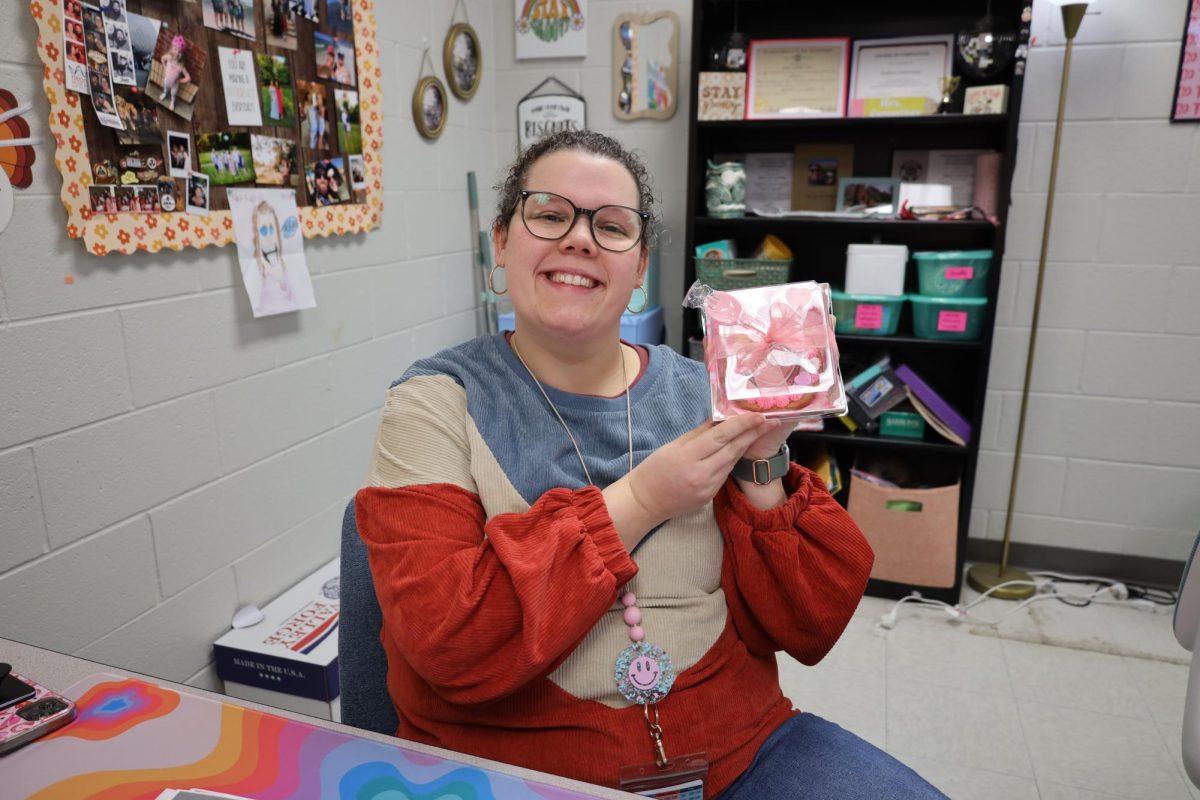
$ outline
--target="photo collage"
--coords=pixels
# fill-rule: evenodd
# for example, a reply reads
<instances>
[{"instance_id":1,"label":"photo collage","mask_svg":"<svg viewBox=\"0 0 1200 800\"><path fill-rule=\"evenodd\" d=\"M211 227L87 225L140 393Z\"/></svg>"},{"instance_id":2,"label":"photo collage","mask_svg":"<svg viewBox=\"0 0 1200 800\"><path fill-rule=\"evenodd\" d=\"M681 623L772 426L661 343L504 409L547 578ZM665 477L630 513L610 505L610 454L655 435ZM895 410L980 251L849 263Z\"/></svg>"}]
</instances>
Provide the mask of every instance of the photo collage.
<instances>
[{"instance_id":1,"label":"photo collage","mask_svg":"<svg viewBox=\"0 0 1200 800\"><path fill-rule=\"evenodd\" d=\"M90 211L104 214L183 212L203 215L228 207L227 187L267 186L294 189L298 206L325 206L364 201L366 186L351 0L115 0L60 0L64 12L63 51L67 89L91 95L91 113L83 114L93 178L89 191Z\"/></svg>"}]
</instances>

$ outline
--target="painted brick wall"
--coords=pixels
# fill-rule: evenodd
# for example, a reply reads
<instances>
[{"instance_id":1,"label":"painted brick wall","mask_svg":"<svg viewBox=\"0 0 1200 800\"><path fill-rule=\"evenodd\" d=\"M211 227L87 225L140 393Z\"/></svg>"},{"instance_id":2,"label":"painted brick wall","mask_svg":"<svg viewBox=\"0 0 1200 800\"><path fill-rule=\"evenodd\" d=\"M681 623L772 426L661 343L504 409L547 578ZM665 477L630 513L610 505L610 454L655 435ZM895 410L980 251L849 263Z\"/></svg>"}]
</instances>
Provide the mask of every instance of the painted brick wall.
<instances>
[{"instance_id":1,"label":"painted brick wall","mask_svg":"<svg viewBox=\"0 0 1200 800\"><path fill-rule=\"evenodd\" d=\"M49 148L40 148L34 187L18 193L15 222L0 238L0 372L4 377L0 442L0 634L178 680L213 686L209 646L241 602L264 603L336 553L341 507L362 479L384 388L412 359L473 335L473 292L464 172L477 171L486 225L497 171L515 152L515 101L551 74L586 95L591 127L617 135L646 155L663 205L665 228L661 281L670 341L677 341L681 315L670 311L682 293L688 100L668 122L619 123L611 114L611 22L620 12L672 9L681 17L680 76L689 75L691 4L685 0L644 3L592 0L588 58L515 62L509 0L468 1L468 17L485 44L483 84L469 104L452 100L446 133L432 146L417 136L408 111L427 36L439 75L441 41L454 5L450 0L376 1L385 103L385 207L383 228L364 237L305 243L319 308L298 314L253 321L241 290L233 250L96 259L65 238ZM1200 143L1195 126L1167 124L1184 11L1184 0L1098 1L1077 43L1015 538L1023 542L1182 559L1200 520L1200 408L1195 375L1200 285ZM1003 526L1062 52L1061 26L1039 5L1026 87L1020 152L971 535L998 539ZM28 10L14 0L0 4L0 84L36 105L28 120L42 134L46 114Z\"/></svg>"},{"instance_id":2,"label":"painted brick wall","mask_svg":"<svg viewBox=\"0 0 1200 800\"><path fill-rule=\"evenodd\" d=\"M213 687L211 645L241 603L264 603L337 554L342 509L364 476L386 385L415 358L474 335L471 246L465 174L475 169L488 205L496 167L494 69L485 70L481 88L468 105L452 98L446 131L434 145L421 140L411 121L410 100L422 60L422 33L430 37L437 72L454 4L438 0L375 3L385 91L384 216L382 228L365 236L305 242L318 308L254 321L243 293L233 248L97 259L66 239L51 146L39 147L34 186L17 193L14 222L0 238L0 565L0 635L177 680ZM47 113L34 41L37 33L24 0L0 2L0 84L35 107L26 117L35 133L45 134ZM467 2L469 18L485 43L492 40L492 3Z\"/></svg>"},{"instance_id":3,"label":"painted brick wall","mask_svg":"<svg viewBox=\"0 0 1200 800\"><path fill-rule=\"evenodd\" d=\"M1200 317L1195 312L1200 284L1200 125L1169 123L1186 8L1186 0L1096 0L1089 9L1075 42L1054 212L1013 536L1017 542L1179 560L1186 558L1200 524ZM1003 533L1050 163L1065 39L1058 9L1041 0L1035 4L1034 36L1025 84L1019 152L971 531L973 537L999 539Z\"/></svg>"}]
</instances>

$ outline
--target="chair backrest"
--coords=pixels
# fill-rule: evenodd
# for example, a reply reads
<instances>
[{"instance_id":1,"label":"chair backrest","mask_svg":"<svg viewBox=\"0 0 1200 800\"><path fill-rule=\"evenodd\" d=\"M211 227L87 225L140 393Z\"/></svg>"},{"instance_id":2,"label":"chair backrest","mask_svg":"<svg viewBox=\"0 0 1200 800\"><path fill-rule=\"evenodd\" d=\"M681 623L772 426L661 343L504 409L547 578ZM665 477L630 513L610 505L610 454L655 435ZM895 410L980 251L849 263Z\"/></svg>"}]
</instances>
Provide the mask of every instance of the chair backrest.
<instances>
[{"instance_id":1,"label":"chair backrest","mask_svg":"<svg viewBox=\"0 0 1200 800\"><path fill-rule=\"evenodd\" d=\"M1186 773L1194 785L1200 786L1200 661L1195 654L1200 627L1200 564L1197 557L1200 546L1200 536L1198 536L1187 561L1181 578L1173 622L1174 633L1180 645L1193 653L1189 674L1182 730L1182 757Z\"/></svg>"},{"instance_id":2,"label":"chair backrest","mask_svg":"<svg viewBox=\"0 0 1200 800\"><path fill-rule=\"evenodd\" d=\"M341 722L352 726L389 735L396 734L399 722L386 687L387 661L380 639L382 616L368 563L366 546L357 532L354 499L345 510L342 527L340 572L340 609L338 654L340 689Z\"/></svg>"}]
</instances>

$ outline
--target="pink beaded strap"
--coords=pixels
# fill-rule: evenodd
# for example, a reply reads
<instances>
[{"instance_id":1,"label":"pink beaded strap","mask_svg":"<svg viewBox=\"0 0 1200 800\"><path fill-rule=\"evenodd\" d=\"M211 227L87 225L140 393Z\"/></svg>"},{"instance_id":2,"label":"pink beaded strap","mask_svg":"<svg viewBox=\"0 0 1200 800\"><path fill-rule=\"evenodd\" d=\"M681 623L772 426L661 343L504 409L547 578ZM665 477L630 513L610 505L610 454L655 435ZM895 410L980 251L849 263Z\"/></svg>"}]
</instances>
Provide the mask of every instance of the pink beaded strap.
<instances>
[{"instance_id":1,"label":"pink beaded strap","mask_svg":"<svg viewBox=\"0 0 1200 800\"><path fill-rule=\"evenodd\" d=\"M636 643L644 640L644 631L640 624L642 620L641 610L636 606L637 598L633 592L627 591L621 596L621 601L625 609L623 617L625 622L629 628L628 634L631 641Z\"/></svg>"}]
</instances>

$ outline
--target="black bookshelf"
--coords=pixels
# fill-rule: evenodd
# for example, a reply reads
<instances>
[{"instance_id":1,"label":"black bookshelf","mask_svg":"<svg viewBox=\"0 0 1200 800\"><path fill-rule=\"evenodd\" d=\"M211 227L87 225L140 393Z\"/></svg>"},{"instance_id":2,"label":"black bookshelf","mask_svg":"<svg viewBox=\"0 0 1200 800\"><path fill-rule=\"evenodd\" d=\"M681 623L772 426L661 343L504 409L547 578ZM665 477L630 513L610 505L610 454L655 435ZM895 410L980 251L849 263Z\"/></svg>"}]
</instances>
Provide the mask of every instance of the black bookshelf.
<instances>
[{"instance_id":1,"label":"black bookshelf","mask_svg":"<svg viewBox=\"0 0 1200 800\"><path fill-rule=\"evenodd\" d=\"M957 476L961 482L957 537L957 576L951 588L916 587L872 579L867 593L896 598L916 589L925 596L956 602L961 586L962 563L969 523L1013 173L1023 78L1011 64L1005 73L986 80L965 79L956 99L959 109L966 86L999 83L1009 86L1008 113L996 115L943 114L935 116L747 121L696 121L698 72L706 68L708 50L737 26L750 40L839 36L853 40L953 33L967 28L989 10L1018 29L1027 0L936 0L904 4L871 0L850 3L797 3L774 0L697 0L693 8L691 99L693 118L689 124L685 288L696 279L692 254L697 244L718 239L735 239L741 253L750 253L768 232L784 240L796 256L788 280L819 280L840 288L844 282L846 245L860 243L902 244L913 250L989 249L993 251L983 336L975 342L949 342L918 339L912 336L911 303L906 303L897 335L888 337L838 335L844 371L852 375L851 364L869 364L886 351L894 364L908 363L971 422L975 435L965 448L948 441L928 427L922 441L852 433L835 420L827 420L824 432L796 432L791 441L795 453L819 443L833 451L847 483L836 499L848 502L849 468L861 454L893 453L938 473ZM997 201L999 225L986 220L924 221L754 217L716 219L706 216L704 189L706 161L732 154L790 152L801 142L845 141L854 144L856 175L889 175L893 150L987 148L1003 153ZM687 353L689 340L702 335L696 311L684 312L681 347ZM907 269L906 291L917 292L915 270Z\"/></svg>"}]
</instances>

